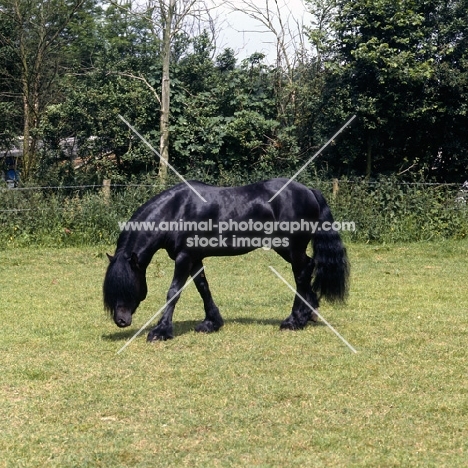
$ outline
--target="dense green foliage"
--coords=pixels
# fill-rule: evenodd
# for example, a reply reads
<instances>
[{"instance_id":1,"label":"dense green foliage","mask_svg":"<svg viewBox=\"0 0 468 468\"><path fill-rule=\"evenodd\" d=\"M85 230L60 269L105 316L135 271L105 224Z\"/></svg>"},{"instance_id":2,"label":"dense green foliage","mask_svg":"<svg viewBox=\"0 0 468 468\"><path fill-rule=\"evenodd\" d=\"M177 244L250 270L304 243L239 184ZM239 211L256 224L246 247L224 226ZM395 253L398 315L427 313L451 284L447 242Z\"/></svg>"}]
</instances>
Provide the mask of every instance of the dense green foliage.
<instances>
[{"instance_id":1,"label":"dense green foliage","mask_svg":"<svg viewBox=\"0 0 468 468\"><path fill-rule=\"evenodd\" d=\"M288 67L268 65L260 53L239 62L232 49L214 50L209 33L190 34L181 30L172 40L170 157L177 170L189 176L222 183L234 173L241 177L256 178L282 174L300 167L351 114L358 114L356 124L340 137L336 145L328 149L317 163L325 176L375 176L394 173L417 174L441 181L464 182L468 165L467 116L468 105L467 0L356 1L310 0L306 2L316 21L303 31L312 52L301 50ZM38 140L36 165L29 178L45 184L78 183L99 183L107 177L116 182L141 181L157 176L158 159L119 121L118 114L124 115L154 146L158 148L161 80L161 28L145 16L133 14L137 5L128 0L121 9L107 2L51 0L42 3L62 15L67 4L81 5L50 45L50 52L39 65L48 72L39 76L38 114L30 120L30 136ZM12 4L29 5L22 0L0 0L0 145L6 150L23 131L24 121L22 73L19 58L20 30L28 40L36 34L37 25L31 18L19 30L11 20ZM76 138L79 159L67 152L59 142L71 137ZM33 41L25 43L29 55L34 54Z\"/></svg>"},{"instance_id":2,"label":"dense green foliage","mask_svg":"<svg viewBox=\"0 0 468 468\"><path fill-rule=\"evenodd\" d=\"M358 111L360 137L351 145L359 144L357 151L363 161L367 160L367 171L387 172L402 171L410 167L424 168L427 174L443 179L460 180L466 179L468 147L466 137L462 137L468 124L467 106L468 66L467 44L468 38L468 5L466 1L388 0L359 0L351 2L340 0L336 24L337 40L334 45L337 54L333 66L337 90L346 90L350 108ZM362 157L362 147L367 147L367 158Z\"/></svg>"}]
</instances>

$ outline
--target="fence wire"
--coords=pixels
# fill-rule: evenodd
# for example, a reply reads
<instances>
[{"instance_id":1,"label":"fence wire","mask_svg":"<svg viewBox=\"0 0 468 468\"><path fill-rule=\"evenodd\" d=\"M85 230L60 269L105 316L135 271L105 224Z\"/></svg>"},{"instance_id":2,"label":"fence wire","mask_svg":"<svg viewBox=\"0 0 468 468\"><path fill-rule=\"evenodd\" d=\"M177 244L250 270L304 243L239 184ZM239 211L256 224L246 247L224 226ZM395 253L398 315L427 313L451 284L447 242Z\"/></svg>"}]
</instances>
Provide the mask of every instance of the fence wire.
<instances>
[{"instance_id":1,"label":"fence wire","mask_svg":"<svg viewBox=\"0 0 468 468\"><path fill-rule=\"evenodd\" d=\"M124 189L131 188L154 189L160 191L170 187L170 184L141 184L133 183L125 184L118 183L109 185L95 184L73 185L59 185L11 187L0 187L0 194L11 194L25 192L49 192L53 191L58 192L65 190L85 191L113 189ZM401 182L395 185L403 187L414 187L443 188L452 189L461 193L466 193L465 199L468 200L467 181L463 184L457 183L419 182ZM358 185L377 186L383 182L375 180L353 180L347 179L343 180L335 179L333 180L319 181L320 185L332 186L336 184L341 185ZM7 209L0 209L0 213L15 213L33 211L32 209L22 208L9 208ZM60 209L65 211L65 208Z\"/></svg>"}]
</instances>

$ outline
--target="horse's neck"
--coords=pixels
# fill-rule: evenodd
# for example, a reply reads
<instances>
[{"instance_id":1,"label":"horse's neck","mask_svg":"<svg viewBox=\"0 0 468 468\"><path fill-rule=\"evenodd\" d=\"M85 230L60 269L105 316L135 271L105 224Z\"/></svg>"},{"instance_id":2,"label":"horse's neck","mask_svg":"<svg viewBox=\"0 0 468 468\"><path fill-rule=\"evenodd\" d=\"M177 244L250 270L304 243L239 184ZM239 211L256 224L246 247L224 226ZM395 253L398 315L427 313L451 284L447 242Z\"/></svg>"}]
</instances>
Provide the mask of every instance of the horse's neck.
<instances>
[{"instance_id":1,"label":"horse's neck","mask_svg":"<svg viewBox=\"0 0 468 468\"><path fill-rule=\"evenodd\" d=\"M162 247L162 240L160 234L153 236L147 236L140 232L139 235L130 235L125 238L119 249L120 250L130 256L133 253L135 253L141 266L146 269L155 253Z\"/></svg>"}]
</instances>

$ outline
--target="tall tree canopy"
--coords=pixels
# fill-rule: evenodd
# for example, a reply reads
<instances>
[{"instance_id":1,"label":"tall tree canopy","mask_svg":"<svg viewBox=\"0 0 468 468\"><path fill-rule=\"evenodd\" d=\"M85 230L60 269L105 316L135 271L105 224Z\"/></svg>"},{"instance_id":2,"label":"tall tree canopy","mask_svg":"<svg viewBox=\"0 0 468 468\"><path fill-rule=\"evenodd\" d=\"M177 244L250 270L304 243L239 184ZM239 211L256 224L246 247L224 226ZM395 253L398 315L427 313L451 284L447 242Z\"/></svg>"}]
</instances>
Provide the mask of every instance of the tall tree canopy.
<instances>
[{"instance_id":1,"label":"tall tree canopy","mask_svg":"<svg viewBox=\"0 0 468 468\"><path fill-rule=\"evenodd\" d=\"M64 68L71 63L66 62L71 57L67 52L76 36L78 22L83 21L84 16L79 14L84 10L91 11L95 5L94 0L46 0L38 2L27 0L0 0L0 43L2 50L2 59L6 59L7 67L0 69L3 80L9 82L8 97L17 103L22 102L23 172L26 178L34 170L37 162L38 129L47 106L55 101L58 78L64 72ZM83 39L83 30L79 36Z\"/></svg>"},{"instance_id":2,"label":"tall tree canopy","mask_svg":"<svg viewBox=\"0 0 468 468\"><path fill-rule=\"evenodd\" d=\"M293 58L268 65L263 54L255 53L241 62L231 49L219 50L215 48L216 22L200 23L190 29L184 19L201 16L195 0L176 0L140 2L133 0L41 0L0 0L0 146L7 149L21 134L25 143L22 179L38 177L56 181L96 181L109 177L117 181L163 176L158 160L117 118L124 114L153 145L159 146L181 173L214 181L226 179L226 174L271 175L294 172L353 114L358 114L357 123L321 156L318 166L326 175L375 176L382 173L421 174L446 181L465 181L468 168L468 0L306 0L314 19L304 30ZM63 150L63 140L71 137L79 141L78 161Z\"/></svg>"},{"instance_id":3,"label":"tall tree canopy","mask_svg":"<svg viewBox=\"0 0 468 468\"><path fill-rule=\"evenodd\" d=\"M373 172L403 171L411 167L425 168L427 173L436 173L443 178L447 176L445 169L450 165L452 177L466 169L468 140L464 130L467 125L467 53L468 13L466 0L357 0L352 2L339 0L335 25L336 35L333 79L335 86L344 89L349 98L349 110L357 112L360 117L360 155L366 154L365 170L368 176ZM364 171L364 164L356 160L352 167Z\"/></svg>"}]
</instances>

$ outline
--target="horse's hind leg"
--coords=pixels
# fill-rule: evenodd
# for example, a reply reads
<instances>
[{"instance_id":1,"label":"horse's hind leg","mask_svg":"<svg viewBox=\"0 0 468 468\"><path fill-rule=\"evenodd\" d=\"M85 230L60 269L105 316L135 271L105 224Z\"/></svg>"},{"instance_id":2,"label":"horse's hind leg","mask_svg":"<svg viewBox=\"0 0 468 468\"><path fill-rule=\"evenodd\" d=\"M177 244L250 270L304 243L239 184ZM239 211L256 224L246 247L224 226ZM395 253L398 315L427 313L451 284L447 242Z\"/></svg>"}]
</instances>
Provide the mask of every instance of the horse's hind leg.
<instances>
[{"instance_id":1,"label":"horse's hind leg","mask_svg":"<svg viewBox=\"0 0 468 468\"><path fill-rule=\"evenodd\" d=\"M311 282L313 273L315 267L314 260L310 258L309 265L310 275L310 279L308 283L308 296L306 296L307 301L309 305L313 307L314 309L318 310L319 306L319 299L316 293L313 291ZM312 322L317 322L319 318L317 314L307 306L310 315L309 320L314 321Z\"/></svg>"},{"instance_id":2,"label":"horse's hind leg","mask_svg":"<svg viewBox=\"0 0 468 468\"><path fill-rule=\"evenodd\" d=\"M281 323L281 329L290 329L292 330L304 328L309 320L317 321L317 316L309 307L318 308L318 300L316 294L312 291L311 282L313 267L313 263L304 251L291 251L290 260L296 284L296 291L301 297L295 295L291 315Z\"/></svg>"},{"instance_id":3,"label":"horse's hind leg","mask_svg":"<svg viewBox=\"0 0 468 468\"><path fill-rule=\"evenodd\" d=\"M223 326L224 322L221 316L218 308L214 303L204 271L203 271L193 279L204 304L205 314L205 320L196 326L195 331L209 333L220 330L219 329ZM202 261L193 266L191 273L192 277L202 266Z\"/></svg>"}]
</instances>

